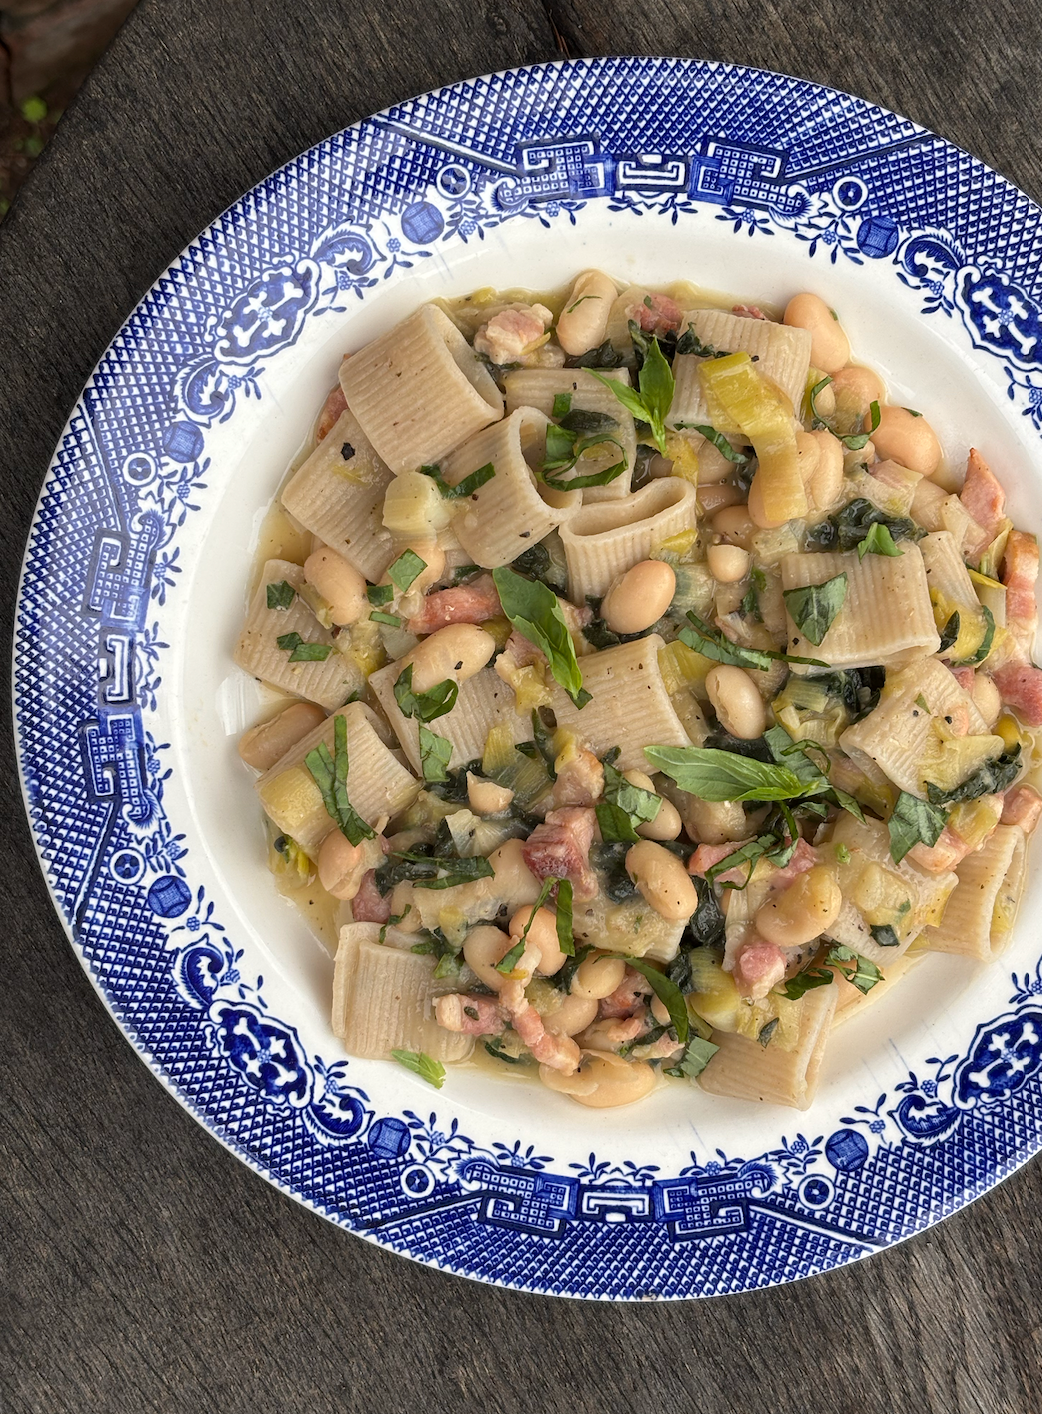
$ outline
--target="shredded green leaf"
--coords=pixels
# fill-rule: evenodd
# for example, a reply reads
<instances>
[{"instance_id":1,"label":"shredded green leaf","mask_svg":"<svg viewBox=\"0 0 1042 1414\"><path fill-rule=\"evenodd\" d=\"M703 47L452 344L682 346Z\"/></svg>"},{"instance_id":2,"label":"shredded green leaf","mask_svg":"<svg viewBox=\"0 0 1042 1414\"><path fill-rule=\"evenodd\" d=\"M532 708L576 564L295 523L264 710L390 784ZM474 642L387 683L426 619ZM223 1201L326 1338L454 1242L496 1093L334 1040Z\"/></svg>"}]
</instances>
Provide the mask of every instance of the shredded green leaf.
<instances>
[{"instance_id":1,"label":"shredded green leaf","mask_svg":"<svg viewBox=\"0 0 1042 1414\"><path fill-rule=\"evenodd\" d=\"M666 454L666 437L665 420L673 400L674 380L670 366L663 354L658 339L653 337L638 376L638 391L626 386L615 380L609 380L596 373L592 374L610 389L618 400L637 420L647 423L651 430L652 437L661 454Z\"/></svg>"},{"instance_id":2,"label":"shredded green leaf","mask_svg":"<svg viewBox=\"0 0 1042 1414\"><path fill-rule=\"evenodd\" d=\"M488 463L467 476L455 486L450 486L444 480L437 465L425 465L420 467L419 471L433 479L444 499L460 499L470 496L495 476L495 468L492 463Z\"/></svg>"},{"instance_id":3,"label":"shredded green leaf","mask_svg":"<svg viewBox=\"0 0 1042 1414\"><path fill-rule=\"evenodd\" d=\"M393 689L396 702L404 715L424 723L429 723L450 712L456 703L459 691L458 683L447 678L424 693L415 692L412 685L413 665L409 663L396 680Z\"/></svg>"},{"instance_id":4,"label":"shredded green leaf","mask_svg":"<svg viewBox=\"0 0 1042 1414\"><path fill-rule=\"evenodd\" d=\"M284 581L268 583L266 589L266 601L268 609L288 610L292 604L296 594L294 587L288 581Z\"/></svg>"},{"instance_id":5,"label":"shredded green leaf","mask_svg":"<svg viewBox=\"0 0 1042 1414\"><path fill-rule=\"evenodd\" d=\"M391 601L394 593L394 588L392 584L369 585L366 590L367 597L371 605L378 607Z\"/></svg>"},{"instance_id":6,"label":"shredded green leaf","mask_svg":"<svg viewBox=\"0 0 1042 1414\"><path fill-rule=\"evenodd\" d=\"M547 586L524 578L506 566L493 569L493 578L504 613L516 629L538 647L546 655L554 678L579 709L592 699L582 685L582 675L576 657L574 645L557 597Z\"/></svg>"},{"instance_id":7,"label":"shredded green leaf","mask_svg":"<svg viewBox=\"0 0 1042 1414\"><path fill-rule=\"evenodd\" d=\"M888 823L891 858L899 864L912 847L921 842L929 846L935 845L947 822L947 812L902 790L899 796L892 815Z\"/></svg>"},{"instance_id":8,"label":"shredded green leaf","mask_svg":"<svg viewBox=\"0 0 1042 1414\"><path fill-rule=\"evenodd\" d=\"M670 1016L670 1021L676 1032L678 1040L681 1044L686 1044L689 1037L689 1020L686 1003L683 994L677 986L666 974L642 959L627 956L627 964L640 973L649 981L657 997L663 1002Z\"/></svg>"},{"instance_id":9,"label":"shredded green leaf","mask_svg":"<svg viewBox=\"0 0 1042 1414\"><path fill-rule=\"evenodd\" d=\"M849 578L844 571L823 583L783 591L783 597L789 614L799 631L815 646L820 645L845 601Z\"/></svg>"},{"instance_id":10,"label":"shredded green leaf","mask_svg":"<svg viewBox=\"0 0 1042 1414\"><path fill-rule=\"evenodd\" d=\"M406 549L389 567L387 573L393 582L402 593L406 592L418 576L428 566L424 560L411 549Z\"/></svg>"},{"instance_id":11,"label":"shredded green leaf","mask_svg":"<svg viewBox=\"0 0 1042 1414\"><path fill-rule=\"evenodd\" d=\"M452 741L433 732L421 721L419 728L419 746L422 776L426 782L443 782L449 779L448 767L453 748Z\"/></svg>"},{"instance_id":12,"label":"shredded green leaf","mask_svg":"<svg viewBox=\"0 0 1042 1414\"><path fill-rule=\"evenodd\" d=\"M334 718L334 754L330 754L328 746L322 742L305 756L304 762L320 791L327 813L352 845L359 845L362 840L375 838L375 832L350 804L347 792L349 764L346 721L341 714Z\"/></svg>"},{"instance_id":13,"label":"shredded green leaf","mask_svg":"<svg viewBox=\"0 0 1042 1414\"><path fill-rule=\"evenodd\" d=\"M859 560L863 560L867 552L890 557L899 557L904 553L896 544L890 531L886 524L882 522L876 522L871 525L866 536L858 545L857 549Z\"/></svg>"},{"instance_id":14,"label":"shredded green leaf","mask_svg":"<svg viewBox=\"0 0 1042 1414\"><path fill-rule=\"evenodd\" d=\"M444 1065L424 1053L397 1049L392 1049L391 1054L395 1061L425 1080L437 1089L442 1087L446 1074Z\"/></svg>"},{"instance_id":15,"label":"shredded green leaf","mask_svg":"<svg viewBox=\"0 0 1042 1414\"><path fill-rule=\"evenodd\" d=\"M828 667L823 661L784 654L776 651L747 648L732 642L719 630L708 624L692 611L688 611L686 616L691 626L682 628L678 635L681 642L705 656L725 664L756 670L768 671L774 661L779 661L821 667Z\"/></svg>"},{"instance_id":16,"label":"shredded green leaf","mask_svg":"<svg viewBox=\"0 0 1042 1414\"><path fill-rule=\"evenodd\" d=\"M665 1068L664 1073L673 1077L693 1079L703 1071L712 1057L720 1049L717 1045L699 1036L690 1036L683 1055L676 1065Z\"/></svg>"}]
</instances>

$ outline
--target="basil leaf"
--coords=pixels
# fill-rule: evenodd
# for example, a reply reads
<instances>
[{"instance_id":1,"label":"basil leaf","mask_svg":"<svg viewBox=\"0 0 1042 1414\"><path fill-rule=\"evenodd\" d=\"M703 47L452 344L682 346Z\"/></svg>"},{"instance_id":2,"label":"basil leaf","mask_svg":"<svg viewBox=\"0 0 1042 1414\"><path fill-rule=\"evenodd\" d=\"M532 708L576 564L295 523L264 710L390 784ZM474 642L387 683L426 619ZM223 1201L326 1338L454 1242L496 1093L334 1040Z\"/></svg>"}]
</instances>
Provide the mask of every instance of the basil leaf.
<instances>
[{"instance_id":1,"label":"basil leaf","mask_svg":"<svg viewBox=\"0 0 1042 1414\"><path fill-rule=\"evenodd\" d=\"M745 466L751 459L751 455L738 451L726 437L709 425L677 422L674 427L678 430L689 428L699 433L709 441L726 460L738 466Z\"/></svg>"},{"instance_id":2,"label":"basil leaf","mask_svg":"<svg viewBox=\"0 0 1042 1414\"><path fill-rule=\"evenodd\" d=\"M902 791L899 796L888 825L891 858L898 864L914 845L921 842L929 846L935 845L947 822L947 814L935 805Z\"/></svg>"},{"instance_id":3,"label":"basil leaf","mask_svg":"<svg viewBox=\"0 0 1042 1414\"><path fill-rule=\"evenodd\" d=\"M838 944L831 945L825 957L826 964L839 967L848 981L863 993L867 993L879 982L883 980L883 974L875 964L844 945ZM845 962L853 963L851 970L839 965Z\"/></svg>"},{"instance_id":4,"label":"basil leaf","mask_svg":"<svg viewBox=\"0 0 1042 1414\"><path fill-rule=\"evenodd\" d=\"M553 401L551 416L556 421L566 416L569 412L571 408L572 398L573 394L565 392L556 394Z\"/></svg>"},{"instance_id":5,"label":"basil leaf","mask_svg":"<svg viewBox=\"0 0 1042 1414\"><path fill-rule=\"evenodd\" d=\"M688 611L686 616L692 627L681 629L678 636L685 645L719 662L754 670L769 670L773 661L780 661L818 667L829 667L824 661L783 654L776 651L747 648L731 642L720 630L713 627L700 618L692 611Z\"/></svg>"},{"instance_id":6,"label":"basil leaf","mask_svg":"<svg viewBox=\"0 0 1042 1414\"><path fill-rule=\"evenodd\" d=\"M378 607L391 601L394 593L394 588L392 584L369 585L366 590L366 596L371 605Z\"/></svg>"},{"instance_id":7,"label":"basil leaf","mask_svg":"<svg viewBox=\"0 0 1042 1414\"><path fill-rule=\"evenodd\" d=\"M346 721L341 714L334 718L334 752L332 756L324 741L306 755L304 763L319 789L328 815L353 845L359 845L362 840L375 838L375 832L351 806L347 793L349 764Z\"/></svg>"},{"instance_id":8,"label":"basil leaf","mask_svg":"<svg viewBox=\"0 0 1042 1414\"><path fill-rule=\"evenodd\" d=\"M808 394L808 402L813 430L827 430L832 431L831 425L827 419L819 413L816 407L816 398L821 391L833 381L831 376L827 375L811 387Z\"/></svg>"},{"instance_id":9,"label":"basil leaf","mask_svg":"<svg viewBox=\"0 0 1042 1414\"><path fill-rule=\"evenodd\" d=\"M542 583L525 579L504 565L493 570L493 579L499 595L503 612L518 631L536 645L546 655L554 678L569 696L576 707L581 709L592 698L582 685L582 675L577 661L573 642L556 595Z\"/></svg>"},{"instance_id":10,"label":"basil leaf","mask_svg":"<svg viewBox=\"0 0 1042 1414\"><path fill-rule=\"evenodd\" d=\"M406 717L415 718L424 723L429 723L450 712L456 703L459 691L458 683L450 679L444 680L426 692L416 693L412 688L413 665L409 664L395 681L393 691L398 706Z\"/></svg>"},{"instance_id":11,"label":"basil leaf","mask_svg":"<svg viewBox=\"0 0 1042 1414\"><path fill-rule=\"evenodd\" d=\"M878 428L880 421L880 409L878 401L873 400L870 406L870 415L871 421L869 431L855 434L835 434L842 443L850 450L859 450L865 447L871 436Z\"/></svg>"},{"instance_id":12,"label":"basil leaf","mask_svg":"<svg viewBox=\"0 0 1042 1414\"><path fill-rule=\"evenodd\" d=\"M289 657L289 662L312 661L325 661L334 650L332 646L326 644L305 642L302 641L295 646Z\"/></svg>"},{"instance_id":13,"label":"basil leaf","mask_svg":"<svg viewBox=\"0 0 1042 1414\"><path fill-rule=\"evenodd\" d=\"M286 651L293 650L300 646L304 641L298 632L294 631L278 636L276 640L277 646L281 649Z\"/></svg>"},{"instance_id":14,"label":"basil leaf","mask_svg":"<svg viewBox=\"0 0 1042 1414\"><path fill-rule=\"evenodd\" d=\"M566 367L576 367L592 369L600 368L611 369L620 367L624 361L623 355L614 349L610 339L605 339L603 343L596 348L578 356L571 356L566 359Z\"/></svg>"},{"instance_id":15,"label":"basil leaf","mask_svg":"<svg viewBox=\"0 0 1042 1414\"><path fill-rule=\"evenodd\" d=\"M808 991L826 985L831 985L834 979L831 972L823 969L808 968L787 980L781 990L786 998L793 1001L801 999Z\"/></svg>"},{"instance_id":16,"label":"basil leaf","mask_svg":"<svg viewBox=\"0 0 1042 1414\"><path fill-rule=\"evenodd\" d=\"M575 957L573 914L573 886L571 881L565 878L558 881L556 901L556 928L560 950L568 957Z\"/></svg>"},{"instance_id":17,"label":"basil leaf","mask_svg":"<svg viewBox=\"0 0 1042 1414\"><path fill-rule=\"evenodd\" d=\"M637 842L640 838L628 814L617 805L607 802L600 802L594 808L602 840L606 843Z\"/></svg>"},{"instance_id":18,"label":"basil leaf","mask_svg":"<svg viewBox=\"0 0 1042 1414\"><path fill-rule=\"evenodd\" d=\"M495 964L495 969L502 974L507 975L513 971L523 954L525 944L524 938L520 938L510 949L499 962Z\"/></svg>"},{"instance_id":19,"label":"basil leaf","mask_svg":"<svg viewBox=\"0 0 1042 1414\"><path fill-rule=\"evenodd\" d=\"M982 610L985 620L985 634L977 651L970 658L951 662L954 667L972 666L984 661L991 651L996 631L996 626L993 614L987 606L981 605Z\"/></svg>"},{"instance_id":20,"label":"basil leaf","mask_svg":"<svg viewBox=\"0 0 1042 1414\"><path fill-rule=\"evenodd\" d=\"M865 554L870 553L892 557L902 556L903 552L896 545L890 530L884 522L876 522L870 526L868 533L864 539L859 543L857 549L859 561L864 559Z\"/></svg>"},{"instance_id":21,"label":"basil leaf","mask_svg":"<svg viewBox=\"0 0 1042 1414\"><path fill-rule=\"evenodd\" d=\"M471 858L442 858L413 852L396 851L394 857L415 866L407 875L416 888L441 890L482 878L494 877L494 871L487 859L479 856Z\"/></svg>"},{"instance_id":22,"label":"basil leaf","mask_svg":"<svg viewBox=\"0 0 1042 1414\"><path fill-rule=\"evenodd\" d=\"M675 353L679 355L693 355L704 358L712 359L727 356L726 351L719 351L713 346L702 341L692 325L677 338L675 349Z\"/></svg>"},{"instance_id":23,"label":"basil leaf","mask_svg":"<svg viewBox=\"0 0 1042 1414\"><path fill-rule=\"evenodd\" d=\"M606 759L604 765L604 804L595 807L603 839L607 842L636 842L640 837L637 832L638 825L654 821L661 807L661 799L655 794L634 786Z\"/></svg>"},{"instance_id":24,"label":"basil leaf","mask_svg":"<svg viewBox=\"0 0 1042 1414\"><path fill-rule=\"evenodd\" d=\"M651 430L652 437L661 454L666 454L665 420L673 400L675 383L670 366L663 354L658 339L653 337L639 373L639 392L615 381L606 379L594 372L594 376L611 389L617 399L637 420L647 423Z\"/></svg>"},{"instance_id":25,"label":"basil leaf","mask_svg":"<svg viewBox=\"0 0 1042 1414\"><path fill-rule=\"evenodd\" d=\"M747 842L709 868L704 876L710 883L715 882L720 875L745 864L750 865L743 884L723 882L720 887L742 891L749 885L756 863L778 844L777 837L772 834L760 836Z\"/></svg>"},{"instance_id":26,"label":"basil leaf","mask_svg":"<svg viewBox=\"0 0 1042 1414\"><path fill-rule=\"evenodd\" d=\"M655 993L665 1006L680 1043L687 1044L689 1036L689 1021L685 999L679 988L665 974L643 959L627 957L625 962L650 982Z\"/></svg>"},{"instance_id":27,"label":"basil leaf","mask_svg":"<svg viewBox=\"0 0 1042 1414\"><path fill-rule=\"evenodd\" d=\"M266 601L268 609L288 610L292 604L296 594L294 587L284 580L279 582L268 583L266 589Z\"/></svg>"},{"instance_id":28,"label":"basil leaf","mask_svg":"<svg viewBox=\"0 0 1042 1414\"><path fill-rule=\"evenodd\" d=\"M450 740L434 733L421 722L419 729L419 746L422 776L426 782L443 782L449 780L448 767L454 745Z\"/></svg>"},{"instance_id":29,"label":"basil leaf","mask_svg":"<svg viewBox=\"0 0 1042 1414\"><path fill-rule=\"evenodd\" d=\"M677 1065L665 1068L664 1073L673 1077L693 1079L704 1070L710 1059L720 1049L717 1045L698 1036L691 1036L688 1042L683 1055Z\"/></svg>"},{"instance_id":30,"label":"basil leaf","mask_svg":"<svg viewBox=\"0 0 1042 1414\"><path fill-rule=\"evenodd\" d=\"M406 549L389 567L387 572L390 578L401 592L406 592L418 576L428 565L412 549Z\"/></svg>"},{"instance_id":31,"label":"basil leaf","mask_svg":"<svg viewBox=\"0 0 1042 1414\"><path fill-rule=\"evenodd\" d=\"M820 778L809 791L808 783L789 767L764 763L751 758L712 748L653 746L644 748L644 753L654 769L670 776L680 788L707 801L788 800L807 794L816 794L828 788L827 780Z\"/></svg>"},{"instance_id":32,"label":"basil leaf","mask_svg":"<svg viewBox=\"0 0 1042 1414\"><path fill-rule=\"evenodd\" d=\"M442 496L446 499L460 499L470 496L495 476L495 468L492 463L488 463L469 475L455 486L450 486L442 477L437 465L425 465L420 467L418 471L434 480Z\"/></svg>"},{"instance_id":33,"label":"basil leaf","mask_svg":"<svg viewBox=\"0 0 1042 1414\"><path fill-rule=\"evenodd\" d=\"M952 805L977 799L985 795L1003 792L1013 783L1021 769L1021 747L1019 743L1009 752L1004 753L994 760L983 763L967 780L946 792L932 782L926 782L928 799L932 805Z\"/></svg>"},{"instance_id":34,"label":"basil leaf","mask_svg":"<svg viewBox=\"0 0 1042 1414\"><path fill-rule=\"evenodd\" d=\"M444 1065L422 1052L392 1049L390 1053L394 1060L438 1089L442 1087L446 1074Z\"/></svg>"},{"instance_id":35,"label":"basil leaf","mask_svg":"<svg viewBox=\"0 0 1042 1414\"><path fill-rule=\"evenodd\" d=\"M555 423L551 423L547 426L545 445L545 459L542 465L542 471L562 469L574 465L575 458L573 450L576 437L571 432Z\"/></svg>"},{"instance_id":36,"label":"basil leaf","mask_svg":"<svg viewBox=\"0 0 1042 1414\"><path fill-rule=\"evenodd\" d=\"M844 571L823 583L783 591L783 597L789 614L799 631L815 646L820 645L845 601L849 578Z\"/></svg>"},{"instance_id":37,"label":"basil leaf","mask_svg":"<svg viewBox=\"0 0 1042 1414\"><path fill-rule=\"evenodd\" d=\"M943 653L950 649L958 639L961 628L961 615L957 609L951 615L944 625L940 637L938 652ZM922 694L917 700L925 710L929 711L927 704L921 700Z\"/></svg>"},{"instance_id":38,"label":"basil leaf","mask_svg":"<svg viewBox=\"0 0 1042 1414\"><path fill-rule=\"evenodd\" d=\"M886 924L880 925L870 925L870 932L873 939L879 946L888 948L899 946L900 941L893 926Z\"/></svg>"}]
</instances>

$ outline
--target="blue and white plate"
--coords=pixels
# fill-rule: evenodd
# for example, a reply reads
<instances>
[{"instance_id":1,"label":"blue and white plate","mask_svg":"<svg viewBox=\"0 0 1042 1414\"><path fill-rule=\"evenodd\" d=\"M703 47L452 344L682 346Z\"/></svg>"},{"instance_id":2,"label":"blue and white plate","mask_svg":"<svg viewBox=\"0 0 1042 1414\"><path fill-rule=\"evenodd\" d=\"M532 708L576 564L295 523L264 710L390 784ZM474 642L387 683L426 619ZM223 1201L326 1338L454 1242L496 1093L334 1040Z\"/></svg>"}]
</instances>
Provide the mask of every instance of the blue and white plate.
<instances>
[{"instance_id":1,"label":"blue and white plate","mask_svg":"<svg viewBox=\"0 0 1042 1414\"><path fill-rule=\"evenodd\" d=\"M651 285L682 277L756 301L813 288L839 311L858 356L884 370L895 399L927 413L956 465L973 442L1009 486L1016 523L1038 531L1042 504L1042 212L1000 176L915 124L855 98L775 73L679 60L624 57L510 71L421 96L327 140L263 182L214 223L157 282L108 349L72 414L45 484L27 549L15 646L17 726L25 793L42 866L77 953L113 1015L155 1073L214 1135L280 1188L343 1227L444 1270L528 1290L591 1298L693 1297L770 1286L844 1264L918 1231L987 1190L1042 1145L1042 1017L1036 870L1011 952L992 967L937 954L833 1037L818 1098L808 1113L727 1101L672 1084L630 1110L589 1111L541 1088L456 1069L439 1092L394 1065L346 1058L328 1025L332 962L267 876L259 814L234 745L255 707L254 688L230 663L260 520L342 357L428 298L483 286L549 288L591 264Z\"/></svg>"}]
</instances>

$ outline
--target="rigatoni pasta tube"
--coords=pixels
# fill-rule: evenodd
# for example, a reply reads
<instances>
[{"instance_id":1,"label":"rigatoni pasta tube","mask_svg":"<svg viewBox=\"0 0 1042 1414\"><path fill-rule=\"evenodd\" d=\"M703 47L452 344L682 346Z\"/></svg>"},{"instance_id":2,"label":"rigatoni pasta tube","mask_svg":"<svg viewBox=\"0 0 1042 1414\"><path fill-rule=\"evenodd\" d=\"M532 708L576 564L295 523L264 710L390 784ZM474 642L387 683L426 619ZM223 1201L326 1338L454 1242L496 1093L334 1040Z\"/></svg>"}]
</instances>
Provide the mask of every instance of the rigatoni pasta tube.
<instances>
[{"instance_id":1,"label":"rigatoni pasta tube","mask_svg":"<svg viewBox=\"0 0 1042 1414\"><path fill-rule=\"evenodd\" d=\"M419 792L420 784L401 763L382 737L387 730L373 711L362 703L351 703L333 715L343 716L347 726L348 768L347 791L352 806L370 826L383 816L394 815L406 807ZM262 807L279 830L289 835L314 859L324 837L335 826L326 809L319 789L305 763L305 756L322 742L333 752L335 725L332 716L296 744L289 752L255 782Z\"/></svg>"},{"instance_id":2,"label":"rigatoni pasta tube","mask_svg":"<svg viewBox=\"0 0 1042 1414\"><path fill-rule=\"evenodd\" d=\"M1025 833L1017 825L999 825L981 848L967 856L957 868L959 882L951 895L939 926L926 929L924 941L930 950L959 954L987 961L1001 953L1009 942L1023 886L1026 851Z\"/></svg>"},{"instance_id":3,"label":"rigatoni pasta tube","mask_svg":"<svg viewBox=\"0 0 1042 1414\"><path fill-rule=\"evenodd\" d=\"M393 474L377 455L353 414L346 410L308 459L297 469L281 494L282 505L300 524L352 563L368 580L378 580L393 557L392 538L382 525L381 507Z\"/></svg>"},{"instance_id":4,"label":"rigatoni pasta tube","mask_svg":"<svg viewBox=\"0 0 1042 1414\"><path fill-rule=\"evenodd\" d=\"M340 381L347 402L378 454L396 474L438 461L459 443L502 416L502 397L491 375L451 320L437 307L425 304L414 314L346 360L340 369Z\"/></svg>"},{"instance_id":5,"label":"rigatoni pasta tube","mask_svg":"<svg viewBox=\"0 0 1042 1414\"><path fill-rule=\"evenodd\" d=\"M443 477L450 486L456 486L468 476L490 463L496 471L493 477L462 502L452 523L459 541L477 564L490 569L508 564L580 510L582 492L561 492L538 480L534 470L545 458L546 416L533 408L519 408L503 421L471 438L445 461Z\"/></svg>"},{"instance_id":6,"label":"rigatoni pasta tube","mask_svg":"<svg viewBox=\"0 0 1042 1414\"><path fill-rule=\"evenodd\" d=\"M716 308L685 312L683 328L694 332L704 345L720 352L743 352L756 357L758 370L778 386L798 413L803 399L810 361L811 337L807 331L768 321L741 317ZM694 354L677 354L673 364L675 387L668 422L672 427L681 422L706 424L712 421L698 370L704 359ZM716 430L741 436L741 428L733 426Z\"/></svg>"},{"instance_id":7,"label":"rigatoni pasta tube","mask_svg":"<svg viewBox=\"0 0 1042 1414\"><path fill-rule=\"evenodd\" d=\"M664 542L683 531L695 529L697 512L695 487L679 477L665 477L651 482L622 501L585 506L559 530L568 568L569 597L576 603L583 603L586 596L602 597L614 579L648 557Z\"/></svg>"},{"instance_id":8,"label":"rigatoni pasta tube","mask_svg":"<svg viewBox=\"0 0 1042 1414\"><path fill-rule=\"evenodd\" d=\"M606 443L596 456L585 455L575 474L590 475L606 469L624 459L627 468L607 485L584 488L582 495L583 505L589 505L600 501L624 499L629 493L637 446L634 419L601 380L584 369L548 369L535 368L513 370L504 378L507 416L521 407L531 407L551 416L555 399L563 395L570 398L569 410L603 414L615 420L618 428L610 433L620 445ZM602 376L625 386L631 385L628 369L605 370Z\"/></svg>"},{"instance_id":9,"label":"rigatoni pasta tube","mask_svg":"<svg viewBox=\"0 0 1042 1414\"><path fill-rule=\"evenodd\" d=\"M806 1110L814 1099L829 1030L837 1001L835 986L826 986L807 992L802 999L798 1038L793 1049L787 1051L774 1046L761 1046L758 1042L734 1033L713 1032L713 1041L719 1048L698 1078L701 1088L713 1094L791 1106Z\"/></svg>"},{"instance_id":10,"label":"rigatoni pasta tube","mask_svg":"<svg viewBox=\"0 0 1042 1414\"><path fill-rule=\"evenodd\" d=\"M516 715L514 692L489 666L460 685L457 700L451 711L433 721L430 730L452 742L451 768L456 769L482 756L488 733L493 726L506 724L516 744L531 738L530 718ZM421 773L418 723L402 714L394 696L393 685L403 670L400 661L371 674L369 684L414 769Z\"/></svg>"}]
</instances>

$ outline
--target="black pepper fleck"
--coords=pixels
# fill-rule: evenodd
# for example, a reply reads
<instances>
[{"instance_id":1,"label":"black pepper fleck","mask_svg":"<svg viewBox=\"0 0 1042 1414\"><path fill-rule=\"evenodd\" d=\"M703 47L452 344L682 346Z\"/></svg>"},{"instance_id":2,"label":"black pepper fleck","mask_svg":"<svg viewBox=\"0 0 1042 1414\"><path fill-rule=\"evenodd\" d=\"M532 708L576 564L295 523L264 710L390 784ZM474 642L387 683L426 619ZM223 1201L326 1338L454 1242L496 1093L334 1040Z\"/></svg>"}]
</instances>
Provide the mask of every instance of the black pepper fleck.
<instances>
[{"instance_id":1,"label":"black pepper fleck","mask_svg":"<svg viewBox=\"0 0 1042 1414\"><path fill-rule=\"evenodd\" d=\"M349 442L345 442L342 446L341 451L342 459L349 462L355 455L355 449Z\"/></svg>"}]
</instances>

